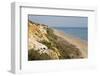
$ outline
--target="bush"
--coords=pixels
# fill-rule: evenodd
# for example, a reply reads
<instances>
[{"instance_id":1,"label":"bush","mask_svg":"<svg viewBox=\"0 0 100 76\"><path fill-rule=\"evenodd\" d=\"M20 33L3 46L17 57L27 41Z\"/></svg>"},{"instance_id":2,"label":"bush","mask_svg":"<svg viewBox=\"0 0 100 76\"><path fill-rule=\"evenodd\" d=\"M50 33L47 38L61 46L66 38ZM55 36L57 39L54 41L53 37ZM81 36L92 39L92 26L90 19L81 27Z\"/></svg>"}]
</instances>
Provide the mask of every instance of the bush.
<instances>
[{"instance_id":1,"label":"bush","mask_svg":"<svg viewBox=\"0 0 100 76\"><path fill-rule=\"evenodd\" d=\"M28 59L29 61L36 60L47 60L51 59L50 56L45 53L41 54L37 51L39 50L36 50L32 49L28 51Z\"/></svg>"},{"instance_id":2,"label":"bush","mask_svg":"<svg viewBox=\"0 0 100 76\"><path fill-rule=\"evenodd\" d=\"M56 40L57 38L57 37L54 33L53 29L49 28L47 28L48 37L52 42L52 40Z\"/></svg>"},{"instance_id":3,"label":"bush","mask_svg":"<svg viewBox=\"0 0 100 76\"><path fill-rule=\"evenodd\" d=\"M51 42L48 42L44 40L39 43L41 43L45 45L50 49L51 47Z\"/></svg>"},{"instance_id":4,"label":"bush","mask_svg":"<svg viewBox=\"0 0 100 76\"><path fill-rule=\"evenodd\" d=\"M28 60L40 60L40 54L38 53L39 52L33 49L32 49L28 51Z\"/></svg>"}]
</instances>

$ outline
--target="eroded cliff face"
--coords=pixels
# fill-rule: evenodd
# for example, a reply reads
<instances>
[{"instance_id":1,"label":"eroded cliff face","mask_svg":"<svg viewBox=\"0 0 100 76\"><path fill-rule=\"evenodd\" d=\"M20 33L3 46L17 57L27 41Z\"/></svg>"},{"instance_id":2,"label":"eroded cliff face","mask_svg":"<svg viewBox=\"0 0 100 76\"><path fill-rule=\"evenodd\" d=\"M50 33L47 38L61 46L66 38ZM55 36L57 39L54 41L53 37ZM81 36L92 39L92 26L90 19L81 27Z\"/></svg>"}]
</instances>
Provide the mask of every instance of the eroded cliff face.
<instances>
[{"instance_id":1,"label":"eroded cliff face","mask_svg":"<svg viewBox=\"0 0 100 76\"><path fill-rule=\"evenodd\" d=\"M47 36L48 35L47 31L48 27L46 25L30 22L32 21L29 21L28 26L28 51L32 50L31 51L31 52L35 52L34 51L41 55L41 54L45 54L52 59L59 59L59 57L57 57L61 54L56 50L58 49L54 50L53 50L47 47L49 46L45 45L45 43L43 44L42 42L44 41L48 43L50 43L50 41Z\"/></svg>"},{"instance_id":2,"label":"eroded cliff face","mask_svg":"<svg viewBox=\"0 0 100 76\"><path fill-rule=\"evenodd\" d=\"M46 25L37 23L30 21L28 21L28 59L31 60L41 60L56 59L62 59L77 58L81 58L81 54L78 48L77 48L73 45L69 43L65 40L62 38L55 35L53 29L50 28Z\"/></svg>"}]
</instances>

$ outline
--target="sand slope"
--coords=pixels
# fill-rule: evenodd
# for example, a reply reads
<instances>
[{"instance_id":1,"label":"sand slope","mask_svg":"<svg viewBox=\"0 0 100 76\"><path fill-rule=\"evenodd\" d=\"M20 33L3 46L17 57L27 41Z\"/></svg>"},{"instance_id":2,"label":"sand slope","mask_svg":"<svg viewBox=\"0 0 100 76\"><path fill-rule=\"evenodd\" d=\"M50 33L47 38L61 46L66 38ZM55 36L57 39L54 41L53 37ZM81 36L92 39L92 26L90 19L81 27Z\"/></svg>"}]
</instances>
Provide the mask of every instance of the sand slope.
<instances>
[{"instance_id":1,"label":"sand slope","mask_svg":"<svg viewBox=\"0 0 100 76\"><path fill-rule=\"evenodd\" d=\"M88 53L87 49L88 51L88 46L87 42L78 38L76 38L67 34L66 34L61 31L59 31L55 29L54 30L55 35L56 35L63 38L64 39L70 43L74 45L79 49L82 54L82 57L87 58L88 57Z\"/></svg>"}]
</instances>

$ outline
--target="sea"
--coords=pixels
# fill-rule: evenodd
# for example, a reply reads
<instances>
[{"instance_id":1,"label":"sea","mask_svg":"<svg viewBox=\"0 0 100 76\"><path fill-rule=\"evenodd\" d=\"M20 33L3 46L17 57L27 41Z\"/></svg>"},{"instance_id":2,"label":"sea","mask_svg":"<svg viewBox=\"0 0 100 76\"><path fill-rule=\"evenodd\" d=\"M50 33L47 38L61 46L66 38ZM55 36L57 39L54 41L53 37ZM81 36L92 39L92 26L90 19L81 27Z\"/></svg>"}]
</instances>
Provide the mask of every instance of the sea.
<instances>
[{"instance_id":1,"label":"sea","mask_svg":"<svg viewBox=\"0 0 100 76\"><path fill-rule=\"evenodd\" d=\"M71 36L73 36L82 40L88 41L88 28L86 27L53 27L53 28L61 31Z\"/></svg>"}]
</instances>

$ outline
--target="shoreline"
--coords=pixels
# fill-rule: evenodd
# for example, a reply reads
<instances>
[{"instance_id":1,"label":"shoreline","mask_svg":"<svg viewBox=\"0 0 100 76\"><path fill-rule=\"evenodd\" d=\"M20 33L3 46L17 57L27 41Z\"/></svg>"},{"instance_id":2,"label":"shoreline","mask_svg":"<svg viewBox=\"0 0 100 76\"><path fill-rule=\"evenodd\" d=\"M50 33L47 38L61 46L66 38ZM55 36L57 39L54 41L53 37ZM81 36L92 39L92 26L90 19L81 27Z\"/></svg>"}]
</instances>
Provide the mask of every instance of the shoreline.
<instances>
[{"instance_id":1,"label":"shoreline","mask_svg":"<svg viewBox=\"0 0 100 76\"><path fill-rule=\"evenodd\" d=\"M58 30L54 29L52 30L54 30L54 34L65 39L65 40L74 45L79 49L82 54L82 57L87 58L88 56L88 50L87 52L88 48L88 43L84 40L82 40L73 36L70 35Z\"/></svg>"}]
</instances>

